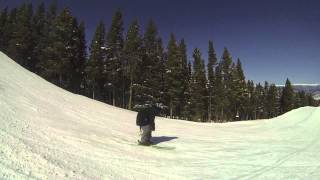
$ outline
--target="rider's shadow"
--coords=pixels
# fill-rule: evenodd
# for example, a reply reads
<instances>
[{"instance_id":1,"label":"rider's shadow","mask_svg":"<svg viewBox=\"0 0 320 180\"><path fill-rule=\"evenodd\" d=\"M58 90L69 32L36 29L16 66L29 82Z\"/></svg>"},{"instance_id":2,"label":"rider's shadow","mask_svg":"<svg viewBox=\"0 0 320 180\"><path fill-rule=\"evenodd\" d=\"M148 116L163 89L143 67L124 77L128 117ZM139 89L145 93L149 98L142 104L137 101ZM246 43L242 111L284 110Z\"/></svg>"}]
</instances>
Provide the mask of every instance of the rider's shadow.
<instances>
[{"instance_id":1,"label":"rider's shadow","mask_svg":"<svg viewBox=\"0 0 320 180\"><path fill-rule=\"evenodd\" d=\"M151 140L153 144L158 144L164 142L170 141L179 138L177 137L164 136L161 136L157 137L152 137Z\"/></svg>"}]
</instances>

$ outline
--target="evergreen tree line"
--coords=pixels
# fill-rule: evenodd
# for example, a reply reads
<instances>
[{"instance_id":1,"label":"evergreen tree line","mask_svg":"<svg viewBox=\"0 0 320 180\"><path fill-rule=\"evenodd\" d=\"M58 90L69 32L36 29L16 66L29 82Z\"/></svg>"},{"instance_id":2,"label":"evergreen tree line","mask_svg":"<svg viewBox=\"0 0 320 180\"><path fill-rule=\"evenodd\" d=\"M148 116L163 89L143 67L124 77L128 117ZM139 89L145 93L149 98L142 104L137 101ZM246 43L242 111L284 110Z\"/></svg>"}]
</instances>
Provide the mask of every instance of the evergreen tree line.
<instances>
[{"instance_id":1,"label":"evergreen tree line","mask_svg":"<svg viewBox=\"0 0 320 180\"><path fill-rule=\"evenodd\" d=\"M315 106L317 102L313 99L311 95L304 92L294 92L290 82L287 78L285 88L280 88L266 82L263 87L260 83L256 85L251 81L246 81L240 59L233 61L230 52L225 47L221 59L218 60L212 41L208 42L208 61L203 60L200 49L194 49L192 63L188 60L186 43L184 39L178 40L171 34L166 50L155 24L151 19L142 35L138 20L134 20L125 34L122 11L117 10L113 17L108 30L102 21L97 26L90 46L86 48L85 25L72 15L70 9L65 8L58 14L56 4L51 4L47 9L43 3L34 10L31 4L24 4L17 8L0 10L0 50L7 54L22 66L60 87L77 94L81 94L100 101L120 107L132 110L136 110L147 105L157 104L163 107L162 116L204 122L211 121L218 122L270 118L302 106Z\"/></svg>"}]
</instances>

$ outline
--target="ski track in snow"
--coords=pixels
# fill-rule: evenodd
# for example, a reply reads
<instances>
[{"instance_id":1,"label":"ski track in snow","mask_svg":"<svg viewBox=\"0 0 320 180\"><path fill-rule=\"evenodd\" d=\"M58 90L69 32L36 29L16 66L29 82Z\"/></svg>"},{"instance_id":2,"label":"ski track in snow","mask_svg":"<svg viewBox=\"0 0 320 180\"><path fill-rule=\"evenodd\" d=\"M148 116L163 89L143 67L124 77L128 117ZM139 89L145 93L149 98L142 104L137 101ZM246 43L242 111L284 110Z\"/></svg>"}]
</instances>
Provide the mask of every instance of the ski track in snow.
<instances>
[{"instance_id":1,"label":"ski track in snow","mask_svg":"<svg viewBox=\"0 0 320 180\"><path fill-rule=\"evenodd\" d=\"M199 123L162 118L156 117L156 130L153 135L160 140L168 139L153 147L146 147L135 145L138 137L138 129L135 125L135 119L136 113L107 105L63 90L51 84L34 74L24 69L0 52L0 179L131 179L298 179L320 179L320 109L315 107L306 107L297 109L270 120L248 121L223 124Z\"/></svg>"}]
</instances>

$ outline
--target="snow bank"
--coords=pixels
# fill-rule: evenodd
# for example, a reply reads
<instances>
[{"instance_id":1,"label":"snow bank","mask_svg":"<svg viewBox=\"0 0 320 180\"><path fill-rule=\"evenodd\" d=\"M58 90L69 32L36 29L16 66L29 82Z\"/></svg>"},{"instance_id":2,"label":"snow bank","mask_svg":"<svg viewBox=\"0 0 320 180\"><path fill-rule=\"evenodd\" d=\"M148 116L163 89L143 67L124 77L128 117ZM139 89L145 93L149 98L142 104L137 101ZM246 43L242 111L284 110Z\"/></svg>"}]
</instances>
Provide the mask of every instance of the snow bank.
<instances>
[{"instance_id":1,"label":"snow bank","mask_svg":"<svg viewBox=\"0 0 320 180\"><path fill-rule=\"evenodd\" d=\"M320 108L306 107L295 110L271 120L252 121L223 124L204 124L160 118L156 118L156 130L153 140L160 143L155 147L142 147L135 144L138 134L138 129L135 125L135 119L136 113L106 105L78 95L67 92L51 84L34 74L22 68L4 54L0 53L0 179L272 179L320 179Z\"/></svg>"}]
</instances>

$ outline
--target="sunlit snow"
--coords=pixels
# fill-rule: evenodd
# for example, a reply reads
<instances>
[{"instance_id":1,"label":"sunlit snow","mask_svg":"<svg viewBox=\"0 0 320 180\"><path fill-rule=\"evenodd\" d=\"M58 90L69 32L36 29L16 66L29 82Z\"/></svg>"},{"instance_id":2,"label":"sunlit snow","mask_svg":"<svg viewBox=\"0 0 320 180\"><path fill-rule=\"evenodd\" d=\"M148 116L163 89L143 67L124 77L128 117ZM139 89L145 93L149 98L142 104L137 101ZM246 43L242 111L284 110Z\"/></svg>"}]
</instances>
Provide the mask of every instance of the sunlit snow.
<instances>
[{"instance_id":1,"label":"sunlit snow","mask_svg":"<svg viewBox=\"0 0 320 180\"><path fill-rule=\"evenodd\" d=\"M153 147L145 147L136 145L138 134L138 128L135 124L136 113L107 105L79 95L75 95L57 87L21 67L0 52L0 179L202 179L320 179L320 108L306 107L295 110L274 119L220 124L206 124L161 118L156 118L156 129L153 140L159 144Z\"/></svg>"}]
</instances>

